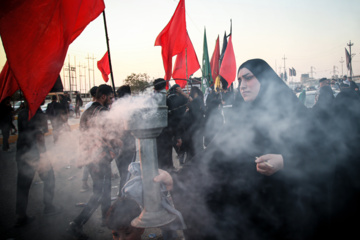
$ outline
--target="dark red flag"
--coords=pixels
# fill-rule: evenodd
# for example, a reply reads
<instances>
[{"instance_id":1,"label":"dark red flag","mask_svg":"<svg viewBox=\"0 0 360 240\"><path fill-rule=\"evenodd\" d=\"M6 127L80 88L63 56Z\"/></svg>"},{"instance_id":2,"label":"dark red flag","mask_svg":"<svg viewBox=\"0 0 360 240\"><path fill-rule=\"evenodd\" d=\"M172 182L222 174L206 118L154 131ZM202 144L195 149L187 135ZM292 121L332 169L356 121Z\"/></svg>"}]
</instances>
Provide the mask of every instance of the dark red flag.
<instances>
[{"instance_id":1,"label":"dark red flag","mask_svg":"<svg viewBox=\"0 0 360 240\"><path fill-rule=\"evenodd\" d=\"M178 53L175 63L174 70L172 76L176 83L180 85L181 89L185 87L187 82L185 79L188 79L188 77L197 71L200 67L200 65L195 51L192 43L187 33L187 41L186 39L187 46L179 55ZM176 80L177 78L180 79L184 79L182 80Z\"/></svg>"},{"instance_id":2,"label":"dark red flag","mask_svg":"<svg viewBox=\"0 0 360 240\"><path fill-rule=\"evenodd\" d=\"M29 105L29 119L33 116L55 83L63 64L69 46L91 21L95 19L105 8L103 0L55 0L51 1L45 0L18 0L14 1L0 1L0 33L7 58L9 67L13 76L9 75L5 78L0 79L0 86L8 86L2 82L12 81L7 77L11 77L16 80L26 99ZM0 89L2 99L9 92L8 89Z\"/></svg>"},{"instance_id":3,"label":"dark red flag","mask_svg":"<svg viewBox=\"0 0 360 240\"><path fill-rule=\"evenodd\" d=\"M232 35L230 35L225 52L224 57L221 64L220 71L220 75L228 82L228 86L230 86L233 81L235 80L236 76L236 62L233 48L232 41Z\"/></svg>"},{"instance_id":4,"label":"dark red flag","mask_svg":"<svg viewBox=\"0 0 360 240\"><path fill-rule=\"evenodd\" d=\"M185 49L186 45L186 40L187 36L185 16L185 0L180 0L178 5L171 19L165 28L161 32L157 37L155 42L155 46L162 46L162 53L163 63L165 71L165 75L164 80L170 80L172 73L172 57L180 53Z\"/></svg>"},{"instance_id":5,"label":"dark red flag","mask_svg":"<svg viewBox=\"0 0 360 240\"><path fill-rule=\"evenodd\" d=\"M220 55L219 40L219 36L218 36L213 54L211 58L210 64L211 68L211 71L213 82L215 82L216 78L219 74L220 62Z\"/></svg>"},{"instance_id":6,"label":"dark red flag","mask_svg":"<svg viewBox=\"0 0 360 240\"><path fill-rule=\"evenodd\" d=\"M100 71L105 82L108 82L109 78L108 76L110 73L110 67L109 63L108 50L103 57L102 59L97 62L97 66Z\"/></svg>"},{"instance_id":7,"label":"dark red flag","mask_svg":"<svg viewBox=\"0 0 360 240\"><path fill-rule=\"evenodd\" d=\"M6 97L11 96L19 89L19 86L11 71L9 67L8 62L6 62L0 74L0 90L1 88L0 97L0 102L2 102Z\"/></svg>"}]
</instances>

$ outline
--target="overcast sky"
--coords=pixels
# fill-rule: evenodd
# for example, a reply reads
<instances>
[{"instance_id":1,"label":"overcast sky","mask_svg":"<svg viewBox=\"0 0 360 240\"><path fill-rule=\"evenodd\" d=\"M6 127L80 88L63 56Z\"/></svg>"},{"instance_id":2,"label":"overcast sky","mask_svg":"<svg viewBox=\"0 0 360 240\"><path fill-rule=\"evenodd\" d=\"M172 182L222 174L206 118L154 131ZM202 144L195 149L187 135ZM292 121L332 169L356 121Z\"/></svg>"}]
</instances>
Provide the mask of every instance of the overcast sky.
<instances>
[{"instance_id":1,"label":"overcast sky","mask_svg":"<svg viewBox=\"0 0 360 240\"><path fill-rule=\"evenodd\" d=\"M200 63L202 59L204 27L206 28L209 53L210 59L214 49L216 38L220 35L220 48L222 44L224 32L230 33L230 19L232 19L233 46L235 53L237 66L250 58L261 58L265 60L278 72L280 67L284 67L284 55L286 68L294 67L298 73L294 80L299 80L301 74L309 73L313 67L313 78L331 77L335 66L336 73L340 75L347 74L345 64L340 63L341 59L345 61L345 48L351 39L354 44L351 52L356 54L353 58L353 71L355 75L360 75L360 1L356 0L225 0L185 0L187 29L192 41ZM110 50L115 82L115 86L120 86L125 78L132 73L147 73L152 78L164 77L164 70L161 55L161 47L154 45L155 39L169 21L174 12L179 1L175 0L105 0L107 25L110 42ZM73 42L68 51L71 65L76 61L78 80L79 74L86 75L86 82L88 85L88 55L94 58L96 85L103 83L100 73L96 66L96 61L100 60L107 49L104 28L103 18L101 14L96 20L89 24L82 34ZM4 66L5 60L4 48L0 48L0 66ZM193 76L202 76L199 69ZM89 59L90 68L93 69L93 60ZM83 77L82 89L84 90L85 77ZM94 73L90 72L92 85ZM64 63L68 64L69 56ZM68 86L67 80L64 87ZM80 69L79 65L85 66Z\"/></svg>"}]
</instances>

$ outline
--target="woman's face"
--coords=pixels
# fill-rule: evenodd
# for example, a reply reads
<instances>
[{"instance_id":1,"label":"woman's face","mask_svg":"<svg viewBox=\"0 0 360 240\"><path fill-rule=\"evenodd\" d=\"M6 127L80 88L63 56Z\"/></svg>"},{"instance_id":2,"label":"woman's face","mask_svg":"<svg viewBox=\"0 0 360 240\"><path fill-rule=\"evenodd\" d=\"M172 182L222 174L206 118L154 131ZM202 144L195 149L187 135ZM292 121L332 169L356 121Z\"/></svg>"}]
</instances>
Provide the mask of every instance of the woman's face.
<instances>
[{"instance_id":1,"label":"woman's face","mask_svg":"<svg viewBox=\"0 0 360 240\"><path fill-rule=\"evenodd\" d=\"M261 85L257 78L253 75L253 73L246 68L243 68L239 71L238 76L238 80L240 84L240 92L243 98L246 102L251 102L255 100L258 95L260 89L260 85Z\"/></svg>"}]
</instances>

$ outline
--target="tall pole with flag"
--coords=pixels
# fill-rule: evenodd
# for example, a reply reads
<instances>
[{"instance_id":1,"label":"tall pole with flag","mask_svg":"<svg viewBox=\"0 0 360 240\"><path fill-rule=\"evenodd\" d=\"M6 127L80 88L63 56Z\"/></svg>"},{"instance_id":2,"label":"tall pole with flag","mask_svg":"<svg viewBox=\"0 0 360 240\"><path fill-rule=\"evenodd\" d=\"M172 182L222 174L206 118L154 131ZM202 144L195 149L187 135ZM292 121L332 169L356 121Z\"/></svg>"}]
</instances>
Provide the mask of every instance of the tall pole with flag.
<instances>
[{"instance_id":1,"label":"tall pole with flag","mask_svg":"<svg viewBox=\"0 0 360 240\"><path fill-rule=\"evenodd\" d=\"M111 60L110 50L109 43L109 39L108 34L106 21L105 10L103 10L103 16L105 32L106 37L108 58L110 70L110 73L112 84L113 89L114 97L116 96L114 80L113 75Z\"/></svg>"},{"instance_id":2,"label":"tall pole with flag","mask_svg":"<svg viewBox=\"0 0 360 240\"><path fill-rule=\"evenodd\" d=\"M186 29L185 10L185 0L180 0L178 5L171 19L164 29L160 33L157 37L155 41L155 46L162 46L162 55L165 74L164 78L167 82L166 87L168 90L168 82L171 78L172 72L172 57L184 51L187 46L186 42L188 37Z\"/></svg>"},{"instance_id":3,"label":"tall pole with flag","mask_svg":"<svg viewBox=\"0 0 360 240\"><path fill-rule=\"evenodd\" d=\"M203 49L202 68L202 75L201 88L203 93L205 94L206 89L209 87L209 83L210 79L212 79L211 73L211 69L209 59L207 43L206 30L204 27L204 32Z\"/></svg>"},{"instance_id":4,"label":"tall pole with flag","mask_svg":"<svg viewBox=\"0 0 360 240\"><path fill-rule=\"evenodd\" d=\"M196 72L200 67L200 65L195 51L192 43L188 34L187 33L186 43L187 45L185 49L180 53L176 56L175 66L173 71L172 76L176 83L180 85L181 89L188 85L187 84L189 76Z\"/></svg>"},{"instance_id":5,"label":"tall pole with flag","mask_svg":"<svg viewBox=\"0 0 360 240\"><path fill-rule=\"evenodd\" d=\"M220 56L219 39L219 35L218 38L217 38L214 51L212 55L210 63L211 67L212 79L210 83L209 81L210 87L214 82L215 84L216 78L217 78L219 74L220 64Z\"/></svg>"},{"instance_id":6,"label":"tall pole with flag","mask_svg":"<svg viewBox=\"0 0 360 240\"><path fill-rule=\"evenodd\" d=\"M232 31L230 30L229 40L228 41L224 55L221 63L220 70L220 74L226 81L228 85L228 87L235 81L236 75L236 63L234 51L232 41ZM232 23L231 25L231 30L232 28Z\"/></svg>"},{"instance_id":7,"label":"tall pole with flag","mask_svg":"<svg viewBox=\"0 0 360 240\"><path fill-rule=\"evenodd\" d=\"M5 77L0 79L0 98L3 99L16 87L22 91L29 107L29 119L33 116L55 83L63 65L69 45L77 38L89 23L99 16L105 7L103 0L62 0L58 1L38 0L28 1L24 0L16 1L0 1L0 33L7 59L8 69L4 71L10 70L10 74L0 74ZM24 22L31 22L31 24L24 24ZM5 86L3 82L9 82Z\"/></svg>"}]
</instances>

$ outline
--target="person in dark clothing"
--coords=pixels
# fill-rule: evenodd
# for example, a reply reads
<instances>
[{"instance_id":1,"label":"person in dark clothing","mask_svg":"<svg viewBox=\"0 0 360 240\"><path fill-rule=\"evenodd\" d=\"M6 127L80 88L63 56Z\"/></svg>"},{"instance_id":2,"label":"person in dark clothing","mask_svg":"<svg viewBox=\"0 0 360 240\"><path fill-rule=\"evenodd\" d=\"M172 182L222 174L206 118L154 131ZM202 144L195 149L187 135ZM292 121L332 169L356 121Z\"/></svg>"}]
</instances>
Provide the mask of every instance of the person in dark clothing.
<instances>
[{"instance_id":1,"label":"person in dark clothing","mask_svg":"<svg viewBox=\"0 0 360 240\"><path fill-rule=\"evenodd\" d=\"M82 231L83 226L90 218L93 213L101 203L102 222L102 226L105 226L106 213L111 205L111 161L115 158L117 154L116 152L121 144L116 137L112 138L105 126L106 122L103 116L109 109L109 107L112 103L114 96L112 88L105 84L98 86L96 94L96 101L81 115L80 122L80 129L81 133L80 142L80 153L79 166L86 164L93 181L93 193L87 204L78 216L71 222L70 221L68 232L79 238L86 239L87 237Z\"/></svg>"},{"instance_id":2,"label":"person in dark clothing","mask_svg":"<svg viewBox=\"0 0 360 240\"><path fill-rule=\"evenodd\" d=\"M330 227L333 238L352 238L357 231L360 222L358 217L360 213L359 203L360 199L360 151L358 145L360 141L360 96L352 89L348 86L341 86L341 91L336 97L334 101L334 117L336 140L335 152L337 160L333 182L332 197L332 214Z\"/></svg>"},{"instance_id":3,"label":"person in dark clothing","mask_svg":"<svg viewBox=\"0 0 360 240\"><path fill-rule=\"evenodd\" d=\"M59 95L59 102L65 110L66 112L66 121L67 123L69 112L69 103L67 99L68 98L63 95Z\"/></svg>"},{"instance_id":4,"label":"person in dark clothing","mask_svg":"<svg viewBox=\"0 0 360 240\"><path fill-rule=\"evenodd\" d=\"M186 105L191 98L186 94L182 90L178 84L176 84L170 88L168 95L166 99L166 104L168 107L168 126L163 129L161 134L157 138L158 164L159 168L165 169L169 170L173 168L172 153L173 146L178 153L182 143L182 136L183 132L182 119L186 110Z\"/></svg>"},{"instance_id":5,"label":"person in dark clothing","mask_svg":"<svg viewBox=\"0 0 360 240\"><path fill-rule=\"evenodd\" d=\"M25 108L18 113L18 127L19 133L17 142L16 159L18 171L17 179L16 204L16 213L17 217L15 225L17 227L25 225L31 218L27 216L26 211L28 202L29 191L36 171L44 184L43 196L44 210L44 214L50 216L61 212L61 208L55 207L52 203L54 196L55 181L54 172L49 159L42 155L46 152L44 135L48 130L47 119L45 115L40 108L39 108L34 116L29 121L28 117L29 109Z\"/></svg>"},{"instance_id":6,"label":"person in dark clothing","mask_svg":"<svg viewBox=\"0 0 360 240\"><path fill-rule=\"evenodd\" d=\"M130 131L124 130L120 138L123 143L122 150L121 154L116 158L115 159L116 164L119 172L120 177L119 192L119 197L121 194L121 190L125 184L127 180L128 168L129 164L133 161L135 161L136 153L136 147L135 138L131 133ZM131 90L129 85L124 85L118 88L117 92L118 98L129 97L131 96Z\"/></svg>"},{"instance_id":7,"label":"person in dark clothing","mask_svg":"<svg viewBox=\"0 0 360 240\"><path fill-rule=\"evenodd\" d=\"M222 100L220 92L218 92L212 91L208 96L206 100L205 124L204 137L204 145L205 147L212 141L214 137L219 131L222 127L224 123L224 119L222 111Z\"/></svg>"},{"instance_id":8,"label":"person in dark clothing","mask_svg":"<svg viewBox=\"0 0 360 240\"><path fill-rule=\"evenodd\" d=\"M13 114L14 110L11 106L10 102L11 98L7 96L0 104L0 128L3 138L2 150L7 152L10 148L9 143L9 139L11 130L13 127Z\"/></svg>"},{"instance_id":9,"label":"person in dark clothing","mask_svg":"<svg viewBox=\"0 0 360 240\"><path fill-rule=\"evenodd\" d=\"M47 105L46 114L51 123L52 127L52 133L54 141L54 144L58 140L60 132L64 123L64 119L63 119L66 114L66 110L63 106L63 105L57 102L57 96L53 94L52 98L52 102Z\"/></svg>"},{"instance_id":10,"label":"person in dark clothing","mask_svg":"<svg viewBox=\"0 0 360 240\"><path fill-rule=\"evenodd\" d=\"M116 92L117 92L117 97L120 98L127 96L130 96L131 94L131 89L129 85L123 85L119 87Z\"/></svg>"},{"instance_id":11,"label":"person in dark clothing","mask_svg":"<svg viewBox=\"0 0 360 240\"><path fill-rule=\"evenodd\" d=\"M358 95L359 93L359 85L358 87L357 83L354 82L351 77L348 77L348 80L350 84L350 88L354 90Z\"/></svg>"},{"instance_id":12,"label":"person in dark clothing","mask_svg":"<svg viewBox=\"0 0 360 240\"><path fill-rule=\"evenodd\" d=\"M329 85L327 85L320 88L318 99L312 109L315 111L317 111L321 109L328 109L332 107L333 101L335 97L333 91Z\"/></svg>"},{"instance_id":13,"label":"person in dark clothing","mask_svg":"<svg viewBox=\"0 0 360 240\"><path fill-rule=\"evenodd\" d=\"M302 239L302 234L304 217L302 212L301 199L298 193L304 161L307 157L307 144L302 141L308 135L306 130L309 111L304 105L300 103L293 92L278 76L265 61L258 59L252 59L244 63L239 67L238 76L241 94L244 100L237 111L230 115L221 130L202 154L195 156L197 161L186 163L180 171L172 173L172 177L162 174L153 180L165 182L169 190L173 178L173 189L172 194L175 206L182 213L188 229L184 231L185 239Z\"/></svg>"},{"instance_id":14,"label":"person in dark clothing","mask_svg":"<svg viewBox=\"0 0 360 240\"><path fill-rule=\"evenodd\" d=\"M203 133L204 115L205 109L202 91L197 87L192 87L190 91L190 96L192 100L188 105L188 109L185 114L183 121L184 130L182 147L184 146L186 153L186 161L190 161L194 157L196 153L200 153L204 149L203 144Z\"/></svg>"},{"instance_id":15,"label":"person in dark clothing","mask_svg":"<svg viewBox=\"0 0 360 240\"><path fill-rule=\"evenodd\" d=\"M76 118L79 118L80 116L80 107L84 106L83 105L83 101L82 100L79 92L76 92L75 106L75 110Z\"/></svg>"}]
</instances>

